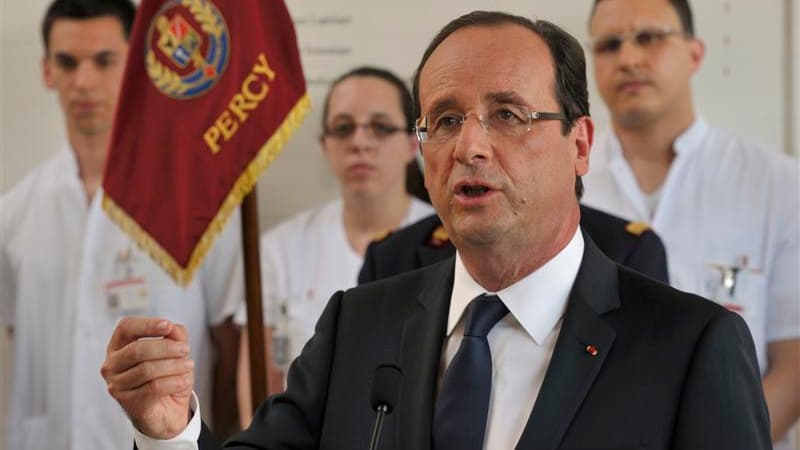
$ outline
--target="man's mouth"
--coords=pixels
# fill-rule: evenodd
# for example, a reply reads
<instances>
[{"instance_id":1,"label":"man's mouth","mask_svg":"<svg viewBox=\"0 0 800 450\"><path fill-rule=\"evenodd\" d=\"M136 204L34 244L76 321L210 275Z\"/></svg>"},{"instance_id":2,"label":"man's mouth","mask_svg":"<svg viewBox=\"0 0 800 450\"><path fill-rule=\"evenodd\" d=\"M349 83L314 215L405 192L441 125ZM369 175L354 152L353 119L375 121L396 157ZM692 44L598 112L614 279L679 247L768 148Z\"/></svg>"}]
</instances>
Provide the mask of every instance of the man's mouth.
<instances>
[{"instance_id":1,"label":"man's mouth","mask_svg":"<svg viewBox=\"0 0 800 450\"><path fill-rule=\"evenodd\" d=\"M462 185L458 191L461 194L468 197L477 197L485 194L490 190L488 187L480 185Z\"/></svg>"},{"instance_id":2,"label":"man's mouth","mask_svg":"<svg viewBox=\"0 0 800 450\"><path fill-rule=\"evenodd\" d=\"M492 186L478 179L474 179L470 180L463 180L456 183L454 187L454 192L456 196L465 199L473 199L489 195L494 189Z\"/></svg>"}]
</instances>

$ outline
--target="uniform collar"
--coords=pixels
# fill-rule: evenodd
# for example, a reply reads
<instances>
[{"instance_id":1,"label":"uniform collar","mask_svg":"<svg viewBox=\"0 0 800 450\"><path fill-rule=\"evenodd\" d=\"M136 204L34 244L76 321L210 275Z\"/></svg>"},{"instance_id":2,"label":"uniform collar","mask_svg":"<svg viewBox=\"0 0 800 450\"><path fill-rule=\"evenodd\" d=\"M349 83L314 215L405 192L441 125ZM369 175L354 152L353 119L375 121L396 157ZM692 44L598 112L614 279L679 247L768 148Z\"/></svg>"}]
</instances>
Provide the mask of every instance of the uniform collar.
<instances>
[{"instance_id":1,"label":"uniform collar","mask_svg":"<svg viewBox=\"0 0 800 450\"><path fill-rule=\"evenodd\" d=\"M454 280L447 325L447 334L450 335L460 320L466 307L473 298L485 293L498 295L514 317L537 344L541 345L552 331L565 311L568 297L580 266L584 249L584 242L582 234L578 228L569 243L554 257L544 265L517 282L497 292L489 292L475 281L465 268L458 252L456 254Z\"/></svg>"},{"instance_id":2,"label":"uniform collar","mask_svg":"<svg viewBox=\"0 0 800 450\"><path fill-rule=\"evenodd\" d=\"M45 182L55 188L61 188L64 186L74 187L76 186L82 189L82 184L80 179L79 166L76 154L68 143L65 143L52 159L51 170L51 174Z\"/></svg>"},{"instance_id":3,"label":"uniform collar","mask_svg":"<svg viewBox=\"0 0 800 450\"><path fill-rule=\"evenodd\" d=\"M703 139L706 134L708 129L708 125L702 117L697 116L691 125L675 139L673 146L674 151L679 155L689 154L692 151L702 146Z\"/></svg>"},{"instance_id":4,"label":"uniform collar","mask_svg":"<svg viewBox=\"0 0 800 450\"><path fill-rule=\"evenodd\" d=\"M697 116L687 129L677 136L673 144L673 149L677 155L687 155L692 151L702 146L703 139L709 128L705 120L701 117ZM615 163L619 162L624 163L624 158L621 147L620 141L615 133L611 132L608 135L608 157L610 162Z\"/></svg>"}]
</instances>

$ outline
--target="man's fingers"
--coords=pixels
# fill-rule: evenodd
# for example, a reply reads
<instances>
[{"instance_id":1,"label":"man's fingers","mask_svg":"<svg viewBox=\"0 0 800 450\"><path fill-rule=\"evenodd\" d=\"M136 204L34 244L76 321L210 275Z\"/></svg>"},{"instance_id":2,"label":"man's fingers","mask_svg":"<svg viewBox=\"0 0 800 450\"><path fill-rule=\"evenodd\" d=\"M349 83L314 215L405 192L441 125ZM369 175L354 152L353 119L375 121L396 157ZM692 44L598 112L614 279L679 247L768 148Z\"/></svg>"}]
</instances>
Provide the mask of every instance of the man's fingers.
<instances>
[{"instance_id":1,"label":"man's fingers","mask_svg":"<svg viewBox=\"0 0 800 450\"><path fill-rule=\"evenodd\" d=\"M188 356L190 352L189 345L185 342L174 341L169 339L140 339L129 343L124 347L108 355L102 369L104 377L112 376L115 374L120 374L139 364L143 363L147 361L173 359L179 359Z\"/></svg>"},{"instance_id":2,"label":"man's fingers","mask_svg":"<svg viewBox=\"0 0 800 450\"><path fill-rule=\"evenodd\" d=\"M184 397L191 394L194 382L193 371L183 374L163 377L152 380L134 389L124 390L117 390L111 385L107 386L109 392L120 404L138 403L147 398L154 399L160 399L170 396Z\"/></svg>"},{"instance_id":3,"label":"man's fingers","mask_svg":"<svg viewBox=\"0 0 800 450\"><path fill-rule=\"evenodd\" d=\"M115 329L109 342L107 349L107 354L120 349L132 342L142 338L164 337L172 333L175 326L168 320L159 318L141 317L125 317L120 320Z\"/></svg>"},{"instance_id":4,"label":"man's fingers","mask_svg":"<svg viewBox=\"0 0 800 450\"><path fill-rule=\"evenodd\" d=\"M120 391L124 391L136 389L154 380L167 377L185 375L193 370L194 366L193 360L188 357L177 359L170 359L146 361L139 364L122 373L110 375L107 380L108 390Z\"/></svg>"},{"instance_id":5,"label":"man's fingers","mask_svg":"<svg viewBox=\"0 0 800 450\"><path fill-rule=\"evenodd\" d=\"M186 328L182 325L175 323L173 326L169 334L165 336L166 338L182 342L188 342L188 333Z\"/></svg>"}]
</instances>

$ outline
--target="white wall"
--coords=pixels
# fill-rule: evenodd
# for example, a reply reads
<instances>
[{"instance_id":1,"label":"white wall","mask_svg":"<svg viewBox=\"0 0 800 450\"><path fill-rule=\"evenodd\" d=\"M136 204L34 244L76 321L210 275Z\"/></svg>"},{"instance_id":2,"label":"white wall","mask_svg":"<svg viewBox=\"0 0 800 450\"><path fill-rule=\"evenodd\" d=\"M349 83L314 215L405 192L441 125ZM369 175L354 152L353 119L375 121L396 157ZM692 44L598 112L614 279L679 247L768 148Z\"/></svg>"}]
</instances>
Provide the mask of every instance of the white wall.
<instances>
[{"instance_id":1,"label":"white wall","mask_svg":"<svg viewBox=\"0 0 800 450\"><path fill-rule=\"evenodd\" d=\"M383 65L410 79L424 48L435 32L448 20L461 13L486 6L483 0L459 0L384 2L357 0L288 0L288 5L297 23L298 37L314 109L296 136L262 179L259 189L262 228L305 208L336 195L336 185L321 157L317 142L320 120L319 109L330 80L340 73L358 64ZM698 34L707 42L707 60L694 82L698 108L707 119L776 150L797 153L797 144L791 145L793 128L786 125L798 121L796 109L788 92L797 79L788 75L793 64L796 68L797 57L791 58L790 10L797 0L742 1L704 0L694 2ZM0 66L0 191L5 191L33 167L59 148L63 134L61 117L55 97L42 87L39 65L42 51L38 27L47 0L16 0L3 2ZM529 16L550 19L566 28L582 41L586 41L586 16L591 2L499 0L494 7ZM591 84L592 111L602 128L607 115ZM294 193L290 196L282 195L288 188Z\"/></svg>"},{"instance_id":2,"label":"white wall","mask_svg":"<svg viewBox=\"0 0 800 450\"><path fill-rule=\"evenodd\" d=\"M797 0L785 0L786 16L786 26L788 30L786 34L788 42L786 55L786 59L789 72L787 91L788 104L786 110L786 114L789 119L787 123L787 132L788 152L795 155L800 155L800 110L800 5Z\"/></svg>"}]
</instances>

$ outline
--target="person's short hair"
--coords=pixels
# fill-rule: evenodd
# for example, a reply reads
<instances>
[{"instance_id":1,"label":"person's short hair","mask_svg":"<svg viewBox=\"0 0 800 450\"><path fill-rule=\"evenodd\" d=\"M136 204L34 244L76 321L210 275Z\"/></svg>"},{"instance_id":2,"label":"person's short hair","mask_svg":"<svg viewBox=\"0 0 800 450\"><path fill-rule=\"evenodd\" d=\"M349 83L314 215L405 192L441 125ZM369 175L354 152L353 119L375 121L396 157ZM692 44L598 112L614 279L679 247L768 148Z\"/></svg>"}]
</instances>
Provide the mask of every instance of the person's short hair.
<instances>
[{"instance_id":1,"label":"person's short hair","mask_svg":"<svg viewBox=\"0 0 800 450\"><path fill-rule=\"evenodd\" d=\"M669 0L669 4L674 8L679 18L683 32L689 36L694 36L695 32L692 12L688 0ZM597 6L602 0L594 0L592 8L588 19L591 21L595 13Z\"/></svg>"},{"instance_id":2,"label":"person's short hair","mask_svg":"<svg viewBox=\"0 0 800 450\"><path fill-rule=\"evenodd\" d=\"M323 130L327 129L326 123L331 93L340 82L353 77L374 77L390 83L397 91L399 104L405 119L404 128L407 134L413 133L414 119L414 107L412 98L406 83L402 79L392 72L382 68L371 66L362 66L353 69L341 75L334 80L327 93L323 104L322 125ZM429 195L424 186L423 175L415 158L408 165L406 169L406 191L411 195L430 204Z\"/></svg>"},{"instance_id":3,"label":"person's short hair","mask_svg":"<svg viewBox=\"0 0 800 450\"><path fill-rule=\"evenodd\" d=\"M554 64L555 96L561 111L567 119L562 122L562 134L567 135L579 118L590 115L586 73L586 62L582 46L574 37L553 23L543 20L533 21L524 17L496 11L474 11L453 20L443 27L433 39L425 51L414 76L412 89L416 116L421 115L421 107L419 99L419 84L420 74L430 56L445 39L458 30L469 26L488 27L512 24L526 28L544 40L549 49ZM575 184L575 191L578 198L582 197L583 187L581 177L577 176Z\"/></svg>"},{"instance_id":4,"label":"person's short hair","mask_svg":"<svg viewBox=\"0 0 800 450\"><path fill-rule=\"evenodd\" d=\"M45 51L49 51L49 37L54 22L59 19L85 20L108 16L116 18L120 21L126 41L129 37L134 19L136 9L131 0L54 0L47 9L41 27L43 42Z\"/></svg>"}]
</instances>

